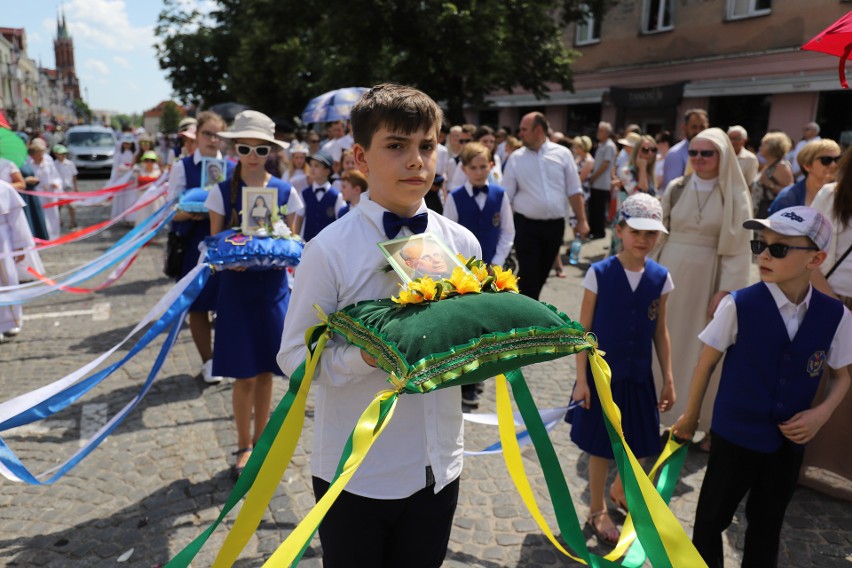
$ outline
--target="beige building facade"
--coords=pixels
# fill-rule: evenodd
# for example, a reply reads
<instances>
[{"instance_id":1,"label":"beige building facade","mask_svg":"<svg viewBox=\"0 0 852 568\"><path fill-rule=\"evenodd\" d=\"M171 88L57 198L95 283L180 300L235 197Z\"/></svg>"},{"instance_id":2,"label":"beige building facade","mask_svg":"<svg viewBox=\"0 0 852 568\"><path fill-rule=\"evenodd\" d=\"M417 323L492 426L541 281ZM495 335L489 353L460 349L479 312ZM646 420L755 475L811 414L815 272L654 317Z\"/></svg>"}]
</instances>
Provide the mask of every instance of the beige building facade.
<instances>
[{"instance_id":1,"label":"beige building facade","mask_svg":"<svg viewBox=\"0 0 852 568\"><path fill-rule=\"evenodd\" d=\"M708 109L712 126L744 125L755 142L768 130L779 128L798 140L803 123L815 120L821 124L824 135L839 139L845 131L852 144L852 113L847 112L852 96L839 86L837 57L801 50L801 46L852 8L852 2L839 0L621 0L600 19L590 18L565 30L565 42L581 54L574 62L574 92L569 92L554 84L549 99L537 100L526 92L501 93L491 97L491 109L472 109L468 117L474 121L516 126L521 115L535 109L545 113L554 129L571 134L592 133L598 120L607 120L618 128L637 122L646 132L669 130L680 136L684 110L695 107Z\"/></svg>"}]
</instances>

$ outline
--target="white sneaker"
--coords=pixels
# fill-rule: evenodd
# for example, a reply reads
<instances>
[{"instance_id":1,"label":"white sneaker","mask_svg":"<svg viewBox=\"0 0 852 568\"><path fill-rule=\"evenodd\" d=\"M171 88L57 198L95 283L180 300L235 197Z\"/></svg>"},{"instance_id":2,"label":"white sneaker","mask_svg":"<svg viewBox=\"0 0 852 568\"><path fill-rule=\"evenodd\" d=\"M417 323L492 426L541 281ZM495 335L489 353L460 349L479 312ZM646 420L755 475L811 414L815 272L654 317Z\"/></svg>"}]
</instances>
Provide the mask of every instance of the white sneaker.
<instances>
[{"instance_id":1,"label":"white sneaker","mask_svg":"<svg viewBox=\"0 0 852 568\"><path fill-rule=\"evenodd\" d=\"M5 335L9 337L13 337L19 334L22 328L18 327L14 327L4 332L4 336Z\"/></svg>"},{"instance_id":2,"label":"white sneaker","mask_svg":"<svg viewBox=\"0 0 852 568\"><path fill-rule=\"evenodd\" d=\"M205 383L210 384L215 384L219 383L223 380L223 376L216 376L212 374L212 358L203 364L202 369L202 375Z\"/></svg>"}]
</instances>

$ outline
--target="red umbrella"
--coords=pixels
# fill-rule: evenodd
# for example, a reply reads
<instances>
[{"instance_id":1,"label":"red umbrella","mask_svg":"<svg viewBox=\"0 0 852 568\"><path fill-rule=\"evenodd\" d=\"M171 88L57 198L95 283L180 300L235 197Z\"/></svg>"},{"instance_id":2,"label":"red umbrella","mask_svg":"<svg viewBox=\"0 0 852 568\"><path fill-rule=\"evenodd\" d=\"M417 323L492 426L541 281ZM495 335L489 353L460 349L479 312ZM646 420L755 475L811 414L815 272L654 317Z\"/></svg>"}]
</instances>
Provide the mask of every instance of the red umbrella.
<instances>
[{"instance_id":1,"label":"red umbrella","mask_svg":"<svg viewBox=\"0 0 852 568\"><path fill-rule=\"evenodd\" d=\"M12 130L11 129L11 127L2 111L0 111L0 127L8 129Z\"/></svg>"},{"instance_id":2,"label":"red umbrella","mask_svg":"<svg viewBox=\"0 0 852 568\"><path fill-rule=\"evenodd\" d=\"M850 11L804 45L800 49L820 52L840 57L839 70L840 83L843 88L848 88L845 70L845 64L852 51L852 11Z\"/></svg>"}]
</instances>

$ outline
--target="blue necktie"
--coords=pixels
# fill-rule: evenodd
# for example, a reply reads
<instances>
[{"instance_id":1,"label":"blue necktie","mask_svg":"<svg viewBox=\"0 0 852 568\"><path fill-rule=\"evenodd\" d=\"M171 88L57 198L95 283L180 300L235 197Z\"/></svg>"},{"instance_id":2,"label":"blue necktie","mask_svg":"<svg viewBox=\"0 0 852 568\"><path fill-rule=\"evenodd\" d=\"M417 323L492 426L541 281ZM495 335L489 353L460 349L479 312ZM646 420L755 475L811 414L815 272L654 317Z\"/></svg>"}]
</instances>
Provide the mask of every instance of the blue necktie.
<instances>
[{"instance_id":1,"label":"blue necktie","mask_svg":"<svg viewBox=\"0 0 852 568\"><path fill-rule=\"evenodd\" d=\"M399 216L389 211L385 211L382 220L385 233L389 239L396 238L403 226L408 226L413 233L418 234L425 232L428 222L428 214L424 212L413 216L409 218Z\"/></svg>"},{"instance_id":2,"label":"blue necktie","mask_svg":"<svg viewBox=\"0 0 852 568\"><path fill-rule=\"evenodd\" d=\"M483 185L481 186L472 186L473 195L474 197L480 193L487 194L488 190L488 186L487 185Z\"/></svg>"}]
</instances>

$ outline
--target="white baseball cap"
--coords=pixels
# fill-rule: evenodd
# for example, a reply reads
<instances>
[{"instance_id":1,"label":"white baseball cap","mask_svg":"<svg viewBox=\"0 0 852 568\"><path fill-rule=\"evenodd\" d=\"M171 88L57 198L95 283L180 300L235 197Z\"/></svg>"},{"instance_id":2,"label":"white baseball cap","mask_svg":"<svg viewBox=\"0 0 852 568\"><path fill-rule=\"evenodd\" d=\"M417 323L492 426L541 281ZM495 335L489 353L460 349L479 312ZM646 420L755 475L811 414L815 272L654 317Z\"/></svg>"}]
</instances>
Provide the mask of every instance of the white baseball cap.
<instances>
[{"instance_id":1,"label":"white baseball cap","mask_svg":"<svg viewBox=\"0 0 852 568\"><path fill-rule=\"evenodd\" d=\"M831 241L833 229L829 219L815 208L804 206L794 206L776 212L766 219L751 219L744 222L743 228L753 230L760 230L769 229L784 236L800 236L809 237L820 250L827 250Z\"/></svg>"},{"instance_id":2,"label":"white baseball cap","mask_svg":"<svg viewBox=\"0 0 852 568\"><path fill-rule=\"evenodd\" d=\"M638 192L628 197L622 204L618 220L623 221L632 228L637 230L660 231L667 234L668 231L662 222L662 207L658 199L646 193Z\"/></svg>"}]
</instances>

